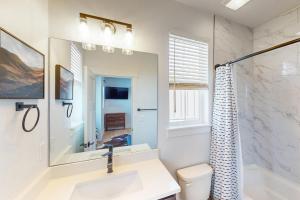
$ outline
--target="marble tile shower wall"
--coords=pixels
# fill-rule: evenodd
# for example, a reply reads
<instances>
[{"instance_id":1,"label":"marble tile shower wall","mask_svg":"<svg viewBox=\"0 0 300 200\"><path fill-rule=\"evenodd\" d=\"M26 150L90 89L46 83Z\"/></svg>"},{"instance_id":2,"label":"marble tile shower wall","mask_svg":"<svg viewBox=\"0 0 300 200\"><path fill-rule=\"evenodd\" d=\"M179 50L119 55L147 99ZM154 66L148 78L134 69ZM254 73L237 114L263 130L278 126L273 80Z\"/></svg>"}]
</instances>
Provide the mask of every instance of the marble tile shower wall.
<instances>
[{"instance_id":1,"label":"marble tile shower wall","mask_svg":"<svg viewBox=\"0 0 300 200\"><path fill-rule=\"evenodd\" d=\"M269 169L275 173L295 182L300 183L300 91L300 74L299 55L300 44L297 44L286 47L258 56L253 59L253 115L253 135L252 146L254 163ZM294 10L254 29L254 34L253 47L255 51L297 38L296 33L300 31L296 29L300 26L299 21L299 10Z\"/></svg>"},{"instance_id":2,"label":"marble tile shower wall","mask_svg":"<svg viewBox=\"0 0 300 200\"><path fill-rule=\"evenodd\" d=\"M252 59L238 63L234 65L235 75L235 80L237 91L237 95L239 115L239 127L241 135L242 150L243 154L243 159L245 164L250 164L254 163L255 159L255 153L252 145L254 141L253 128L253 115L252 111L254 99L252 83L253 66ZM252 53L253 47L253 33L251 29L242 25L237 24L223 18L217 16L215 22L215 47L214 51L215 55L214 64L220 64L235 59L247 54Z\"/></svg>"},{"instance_id":3,"label":"marble tile shower wall","mask_svg":"<svg viewBox=\"0 0 300 200\"><path fill-rule=\"evenodd\" d=\"M245 165L255 164L268 169L279 175L300 184L300 71L300 44L296 44L286 47L240 62L234 66L238 101L239 117L239 126L241 137L243 160ZM300 32L300 10L298 9L278 17L252 30L244 26L236 24L221 17L216 17L215 26L215 64L225 62L247 54L256 51L300 37L295 33Z\"/></svg>"}]
</instances>

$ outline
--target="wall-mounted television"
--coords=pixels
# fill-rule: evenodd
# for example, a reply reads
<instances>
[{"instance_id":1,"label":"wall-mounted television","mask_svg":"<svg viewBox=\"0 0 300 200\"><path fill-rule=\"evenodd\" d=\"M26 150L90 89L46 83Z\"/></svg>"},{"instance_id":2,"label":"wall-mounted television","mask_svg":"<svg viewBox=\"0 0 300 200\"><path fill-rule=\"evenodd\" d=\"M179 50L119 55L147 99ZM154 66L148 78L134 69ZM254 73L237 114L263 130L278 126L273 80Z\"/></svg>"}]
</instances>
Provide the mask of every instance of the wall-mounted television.
<instances>
[{"instance_id":1,"label":"wall-mounted television","mask_svg":"<svg viewBox=\"0 0 300 200\"><path fill-rule=\"evenodd\" d=\"M128 99L128 90L129 90L128 88L116 87L105 87L105 99Z\"/></svg>"},{"instance_id":2,"label":"wall-mounted television","mask_svg":"<svg viewBox=\"0 0 300 200\"><path fill-rule=\"evenodd\" d=\"M55 98L58 100L73 100L73 92L74 78L74 74L70 71L63 67L59 65L56 65L55 74Z\"/></svg>"}]
</instances>

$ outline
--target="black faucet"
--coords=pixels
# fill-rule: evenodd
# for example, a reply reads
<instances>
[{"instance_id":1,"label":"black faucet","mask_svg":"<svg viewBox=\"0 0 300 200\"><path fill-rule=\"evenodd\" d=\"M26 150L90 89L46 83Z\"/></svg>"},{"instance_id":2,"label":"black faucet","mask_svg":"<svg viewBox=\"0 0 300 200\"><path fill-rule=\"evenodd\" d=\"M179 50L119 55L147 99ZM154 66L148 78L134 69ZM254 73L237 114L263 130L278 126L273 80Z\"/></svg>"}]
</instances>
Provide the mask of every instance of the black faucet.
<instances>
[{"instance_id":1,"label":"black faucet","mask_svg":"<svg viewBox=\"0 0 300 200\"><path fill-rule=\"evenodd\" d=\"M105 157L107 156L108 157L107 168L107 173L112 173L113 171L113 145L109 144L104 146L107 147L108 147L109 151L101 156Z\"/></svg>"}]
</instances>

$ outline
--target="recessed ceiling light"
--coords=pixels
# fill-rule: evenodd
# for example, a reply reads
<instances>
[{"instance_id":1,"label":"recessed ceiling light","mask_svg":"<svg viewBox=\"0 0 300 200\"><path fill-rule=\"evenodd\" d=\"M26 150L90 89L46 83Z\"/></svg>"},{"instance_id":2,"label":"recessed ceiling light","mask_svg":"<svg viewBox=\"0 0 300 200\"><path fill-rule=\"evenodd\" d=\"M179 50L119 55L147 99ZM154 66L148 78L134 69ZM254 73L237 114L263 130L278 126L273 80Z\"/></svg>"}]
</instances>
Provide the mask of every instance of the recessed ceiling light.
<instances>
[{"instance_id":1,"label":"recessed ceiling light","mask_svg":"<svg viewBox=\"0 0 300 200\"><path fill-rule=\"evenodd\" d=\"M225 4L225 6L233 10L236 10L240 8L250 1L251 0L230 0L229 2Z\"/></svg>"}]
</instances>

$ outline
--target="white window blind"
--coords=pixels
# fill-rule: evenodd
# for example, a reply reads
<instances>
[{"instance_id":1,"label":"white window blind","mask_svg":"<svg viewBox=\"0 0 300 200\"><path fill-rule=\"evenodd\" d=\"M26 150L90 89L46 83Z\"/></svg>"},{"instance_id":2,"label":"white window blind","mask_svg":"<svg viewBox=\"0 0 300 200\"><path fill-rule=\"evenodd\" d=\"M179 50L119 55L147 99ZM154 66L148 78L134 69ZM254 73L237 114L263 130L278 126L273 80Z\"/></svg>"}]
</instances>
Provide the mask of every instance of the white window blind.
<instances>
[{"instance_id":1,"label":"white window blind","mask_svg":"<svg viewBox=\"0 0 300 200\"><path fill-rule=\"evenodd\" d=\"M82 67L82 58L80 50L77 47L74 43L71 43L71 71L74 75L74 79L77 81L82 82L82 76L83 72Z\"/></svg>"},{"instance_id":2,"label":"white window blind","mask_svg":"<svg viewBox=\"0 0 300 200\"><path fill-rule=\"evenodd\" d=\"M169 38L169 89L170 123L185 124L183 125L198 123L204 124L208 122L208 71L208 44L206 43L179 36L170 33Z\"/></svg>"},{"instance_id":3,"label":"white window blind","mask_svg":"<svg viewBox=\"0 0 300 200\"><path fill-rule=\"evenodd\" d=\"M72 102L75 109L73 111L70 122L72 127L78 126L78 125L83 123L83 106L82 108L83 102L83 94L82 90L83 84L83 67L82 56L81 52L76 45L77 44L71 43L71 64L70 69L73 74L74 74L74 89L73 100Z\"/></svg>"},{"instance_id":4,"label":"white window blind","mask_svg":"<svg viewBox=\"0 0 300 200\"><path fill-rule=\"evenodd\" d=\"M198 41L175 35L171 34L169 36L169 82L172 87L179 89L183 89L206 88L208 84L208 44L203 42Z\"/></svg>"}]
</instances>

